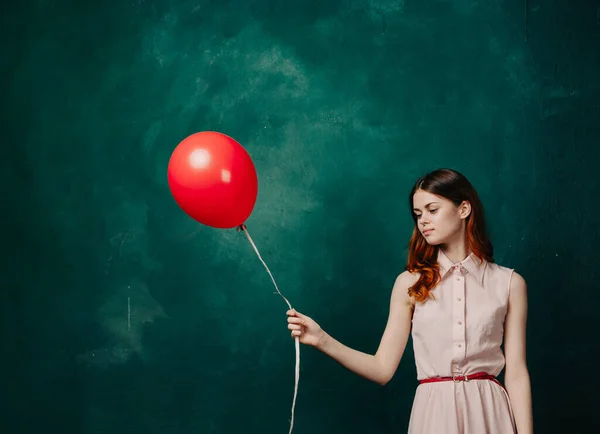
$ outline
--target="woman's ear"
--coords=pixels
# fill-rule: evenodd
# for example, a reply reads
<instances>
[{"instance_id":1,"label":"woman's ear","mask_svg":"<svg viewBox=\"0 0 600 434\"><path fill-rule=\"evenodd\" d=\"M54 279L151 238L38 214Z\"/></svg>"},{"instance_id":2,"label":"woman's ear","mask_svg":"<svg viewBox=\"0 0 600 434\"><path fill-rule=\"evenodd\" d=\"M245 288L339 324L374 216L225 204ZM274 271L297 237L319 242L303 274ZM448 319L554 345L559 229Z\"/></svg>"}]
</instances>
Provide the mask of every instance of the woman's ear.
<instances>
[{"instance_id":1,"label":"woman's ear","mask_svg":"<svg viewBox=\"0 0 600 434\"><path fill-rule=\"evenodd\" d=\"M459 210L461 219L465 219L470 215L471 211L471 206L470 202L466 201L463 201L459 207Z\"/></svg>"}]
</instances>

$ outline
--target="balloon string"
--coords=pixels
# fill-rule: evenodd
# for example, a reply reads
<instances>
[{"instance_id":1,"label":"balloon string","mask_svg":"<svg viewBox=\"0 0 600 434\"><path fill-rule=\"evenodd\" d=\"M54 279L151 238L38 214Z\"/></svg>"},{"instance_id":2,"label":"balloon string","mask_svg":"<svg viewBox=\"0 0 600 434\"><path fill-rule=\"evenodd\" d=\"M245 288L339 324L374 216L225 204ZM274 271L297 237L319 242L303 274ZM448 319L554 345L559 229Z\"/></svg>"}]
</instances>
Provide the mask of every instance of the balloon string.
<instances>
[{"instance_id":1,"label":"balloon string","mask_svg":"<svg viewBox=\"0 0 600 434\"><path fill-rule=\"evenodd\" d=\"M296 401L298 389L299 377L300 354L299 337L295 337L296 362L295 371L295 387L292 406L291 413L290 427L289 434L291 434L293 429L294 419L294 412ZM242 230L245 234L255 251L259 259L262 263L266 269L279 295L285 300L290 310L292 307L288 300L281 294L273 276L267 265L261 256L246 227L246 225L242 224L237 228L238 232Z\"/></svg>"}]
</instances>

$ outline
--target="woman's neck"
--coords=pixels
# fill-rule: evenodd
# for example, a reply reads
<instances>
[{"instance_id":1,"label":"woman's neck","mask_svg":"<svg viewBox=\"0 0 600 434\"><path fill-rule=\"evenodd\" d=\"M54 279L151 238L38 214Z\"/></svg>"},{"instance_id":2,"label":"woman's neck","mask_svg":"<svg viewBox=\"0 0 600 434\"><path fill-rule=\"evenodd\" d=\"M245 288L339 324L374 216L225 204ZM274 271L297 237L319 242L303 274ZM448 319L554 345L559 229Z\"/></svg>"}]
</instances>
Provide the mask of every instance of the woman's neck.
<instances>
[{"instance_id":1,"label":"woman's neck","mask_svg":"<svg viewBox=\"0 0 600 434\"><path fill-rule=\"evenodd\" d=\"M440 245L440 247L445 255L454 263L460 262L467 258L471 253L469 249L467 248L465 240L462 239L456 242Z\"/></svg>"}]
</instances>

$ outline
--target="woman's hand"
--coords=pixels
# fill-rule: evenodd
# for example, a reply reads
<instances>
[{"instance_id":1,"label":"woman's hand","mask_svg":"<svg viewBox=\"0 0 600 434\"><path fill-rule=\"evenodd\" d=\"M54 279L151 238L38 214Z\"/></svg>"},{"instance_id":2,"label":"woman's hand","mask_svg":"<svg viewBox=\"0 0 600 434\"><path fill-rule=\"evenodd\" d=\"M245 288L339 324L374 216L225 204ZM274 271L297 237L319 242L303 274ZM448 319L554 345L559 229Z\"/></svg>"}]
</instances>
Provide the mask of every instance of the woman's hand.
<instances>
[{"instance_id":1,"label":"woman's hand","mask_svg":"<svg viewBox=\"0 0 600 434\"><path fill-rule=\"evenodd\" d=\"M288 319L288 329L291 330L291 336L294 340L298 336L300 343L312 346L318 348L323 342L326 334L316 322L311 318L298 312L294 308L286 312Z\"/></svg>"}]
</instances>

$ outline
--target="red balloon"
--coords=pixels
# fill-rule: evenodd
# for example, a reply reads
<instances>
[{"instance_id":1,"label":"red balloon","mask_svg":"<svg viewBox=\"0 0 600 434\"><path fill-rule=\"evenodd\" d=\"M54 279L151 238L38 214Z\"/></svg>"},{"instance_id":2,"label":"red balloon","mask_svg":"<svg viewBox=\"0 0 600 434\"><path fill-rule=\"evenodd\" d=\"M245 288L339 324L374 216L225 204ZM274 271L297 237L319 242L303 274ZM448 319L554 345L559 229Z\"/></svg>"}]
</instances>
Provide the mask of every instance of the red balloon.
<instances>
[{"instance_id":1,"label":"red balloon","mask_svg":"<svg viewBox=\"0 0 600 434\"><path fill-rule=\"evenodd\" d=\"M217 228L232 228L242 225L252 212L257 198L258 182L256 170L250 156L240 144L229 136L216 132L199 132L186 137L173 151L168 166L168 183L174 199L184 212L200 223Z\"/></svg>"}]
</instances>

